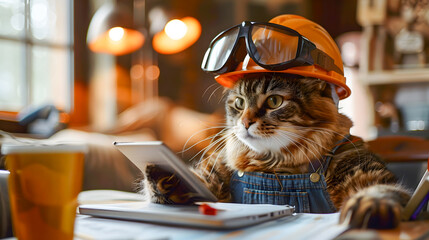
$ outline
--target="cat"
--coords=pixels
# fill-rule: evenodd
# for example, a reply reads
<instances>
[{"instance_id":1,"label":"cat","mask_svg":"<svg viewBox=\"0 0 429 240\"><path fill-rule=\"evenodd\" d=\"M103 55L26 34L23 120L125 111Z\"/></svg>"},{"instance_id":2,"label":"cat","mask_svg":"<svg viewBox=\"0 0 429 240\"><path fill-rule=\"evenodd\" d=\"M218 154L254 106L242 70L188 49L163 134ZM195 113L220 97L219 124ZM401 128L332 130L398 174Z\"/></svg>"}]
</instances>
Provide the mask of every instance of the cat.
<instances>
[{"instance_id":1,"label":"cat","mask_svg":"<svg viewBox=\"0 0 429 240\"><path fill-rule=\"evenodd\" d=\"M367 149L362 139L348 134L353 123L349 118L339 112L332 95L333 85L319 79L279 73L249 74L238 81L232 89L226 89L226 125L217 135L212 137L212 142L207 148L203 157L190 168L222 202L286 204L294 205L297 212L333 212L340 211L340 222L345 222L354 228L393 228L399 224L401 212L410 197L409 191L400 185L393 174L387 170L386 165L379 157ZM149 165L145 172L141 191L153 202L169 204L191 204L198 200L198 196L188 191L176 176L155 166Z\"/></svg>"}]
</instances>

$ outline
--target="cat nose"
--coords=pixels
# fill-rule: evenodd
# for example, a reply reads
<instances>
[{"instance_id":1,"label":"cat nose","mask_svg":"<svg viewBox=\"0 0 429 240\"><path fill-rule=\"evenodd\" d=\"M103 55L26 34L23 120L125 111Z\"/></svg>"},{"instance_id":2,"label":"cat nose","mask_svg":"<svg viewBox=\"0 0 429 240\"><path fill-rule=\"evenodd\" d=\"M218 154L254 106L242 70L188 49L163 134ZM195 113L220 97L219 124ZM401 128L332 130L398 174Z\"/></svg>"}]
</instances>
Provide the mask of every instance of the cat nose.
<instances>
[{"instance_id":1,"label":"cat nose","mask_svg":"<svg viewBox=\"0 0 429 240\"><path fill-rule=\"evenodd\" d=\"M250 126L255 123L255 121L249 118L243 118L242 121L243 124L246 129L249 129Z\"/></svg>"}]
</instances>

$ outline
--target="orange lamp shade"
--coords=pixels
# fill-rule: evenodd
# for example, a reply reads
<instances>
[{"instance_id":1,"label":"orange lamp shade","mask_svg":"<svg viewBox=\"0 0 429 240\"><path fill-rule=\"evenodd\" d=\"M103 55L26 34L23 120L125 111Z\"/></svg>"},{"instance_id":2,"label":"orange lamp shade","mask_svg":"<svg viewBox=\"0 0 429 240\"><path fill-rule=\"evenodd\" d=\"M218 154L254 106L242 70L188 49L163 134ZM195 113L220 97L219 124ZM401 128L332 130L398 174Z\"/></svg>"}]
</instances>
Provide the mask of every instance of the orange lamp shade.
<instances>
[{"instance_id":1,"label":"orange lamp shade","mask_svg":"<svg viewBox=\"0 0 429 240\"><path fill-rule=\"evenodd\" d=\"M181 37L173 38L166 33L166 29L154 35L152 44L155 51L162 54L174 54L183 51L189 47L197 41L201 34L201 26L198 20L192 17L186 17L179 20L184 23L185 27L182 34L178 33ZM172 21L177 21L176 19Z\"/></svg>"},{"instance_id":2,"label":"orange lamp shade","mask_svg":"<svg viewBox=\"0 0 429 240\"><path fill-rule=\"evenodd\" d=\"M134 23L131 14L131 10L121 3L111 4L113 3L107 3L100 7L94 15L89 26L87 36L87 43L90 50L94 52L105 53L116 55L122 55L130 53L142 47L145 39L143 34L135 29Z\"/></svg>"},{"instance_id":3,"label":"orange lamp shade","mask_svg":"<svg viewBox=\"0 0 429 240\"><path fill-rule=\"evenodd\" d=\"M103 33L88 43L88 47L89 47L91 51L96 52L103 53L107 53L115 55L122 55L130 53L142 47L144 43L144 38L143 34L136 30L126 28L118 27L114 27ZM111 33L118 29L122 29L122 33Z\"/></svg>"}]
</instances>

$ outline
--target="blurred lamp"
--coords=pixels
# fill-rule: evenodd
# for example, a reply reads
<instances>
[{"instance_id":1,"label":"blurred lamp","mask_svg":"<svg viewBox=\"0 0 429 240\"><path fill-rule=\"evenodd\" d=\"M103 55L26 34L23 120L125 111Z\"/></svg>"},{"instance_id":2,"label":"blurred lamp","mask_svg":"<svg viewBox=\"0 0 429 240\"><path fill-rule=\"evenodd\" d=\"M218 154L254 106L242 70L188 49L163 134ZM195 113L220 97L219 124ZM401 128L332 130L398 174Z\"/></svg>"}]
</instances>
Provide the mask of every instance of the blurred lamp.
<instances>
[{"instance_id":1,"label":"blurred lamp","mask_svg":"<svg viewBox=\"0 0 429 240\"><path fill-rule=\"evenodd\" d=\"M87 36L87 43L90 50L94 52L105 53L116 55L122 55L130 53L142 47L145 39L143 34L137 30L134 29L132 15L127 7L123 5L107 3L100 7L94 15L89 26Z\"/></svg>"},{"instance_id":2,"label":"blurred lamp","mask_svg":"<svg viewBox=\"0 0 429 240\"><path fill-rule=\"evenodd\" d=\"M189 47L197 41L201 34L201 26L198 20L192 17L187 17L180 19L175 19L170 21L165 25L164 30L154 35L152 44L154 49L159 53L164 54L174 54L182 51Z\"/></svg>"}]
</instances>

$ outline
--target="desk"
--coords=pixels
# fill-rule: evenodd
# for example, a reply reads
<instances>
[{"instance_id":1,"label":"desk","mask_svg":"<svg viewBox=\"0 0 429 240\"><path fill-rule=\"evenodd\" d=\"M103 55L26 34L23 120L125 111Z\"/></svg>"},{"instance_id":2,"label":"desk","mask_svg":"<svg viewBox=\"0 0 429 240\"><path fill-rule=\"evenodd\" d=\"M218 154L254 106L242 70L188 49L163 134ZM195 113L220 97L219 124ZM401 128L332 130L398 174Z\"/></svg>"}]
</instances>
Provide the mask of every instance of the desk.
<instances>
[{"instance_id":1,"label":"desk","mask_svg":"<svg viewBox=\"0 0 429 240\"><path fill-rule=\"evenodd\" d=\"M339 236L336 240L344 240L359 239L366 240L364 239L394 240L425 240L429 239L429 220L422 221L402 222L398 228L390 230L351 230L346 232Z\"/></svg>"},{"instance_id":2,"label":"desk","mask_svg":"<svg viewBox=\"0 0 429 240\"><path fill-rule=\"evenodd\" d=\"M424 221L402 222L398 229L388 230L351 230L344 232L347 228L337 224L339 215L337 214L298 214L294 216L283 218L247 228L229 231L220 231L184 228L146 223L97 218L93 218L83 215L78 215L76 223L76 240L92 239L88 235L100 233L106 234L100 238L105 239L108 235L112 240L119 235L123 238L130 235L133 240L145 235L144 239L182 239L186 240L199 239L242 239L251 240L290 239L332 239L336 237L337 240L364 239L417 239L429 231L429 220ZM80 199L86 203L100 203L108 198L116 195L115 199L109 199L109 203L130 197L137 201L139 196L126 194L122 196L115 194L120 192L113 191L97 192L89 191L85 200L82 194ZM98 195L100 201L94 201ZM81 229L88 226L92 227L88 229Z\"/></svg>"},{"instance_id":3,"label":"desk","mask_svg":"<svg viewBox=\"0 0 429 240\"><path fill-rule=\"evenodd\" d=\"M202 239L206 240L215 239L229 240L236 239L256 240L285 239L291 240L296 239L304 240L309 239L332 239L331 237L325 238L321 235L308 236L309 232L305 231L306 227L293 231L289 231L286 225L284 231L279 230L280 225L276 227L272 228L273 223L266 223L245 229L236 230L236 231L225 232L197 229L190 230L186 228L170 227L142 223L105 219L90 219L85 216L81 215L77 217L76 227L78 232L80 224L99 224L97 225L92 225L93 229L90 231L102 231L105 235L100 235L101 239L117 239L118 236L129 239L184 239L188 240L197 239ZM429 220L427 221L403 222L398 229L388 230L350 230L338 236L335 240L349 240L356 239L363 240L367 239L394 240L399 239L404 240L429 239ZM88 235L76 234L75 240L98 239ZM277 222L278 224L289 224L286 218ZM170 238L166 231L176 237ZM304 235L298 236L296 232L300 232ZM333 231L342 231L338 228ZM273 230L266 231L268 227ZM135 238L127 238L132 235ZM316 224L314 227L320 229ZM284 232L290 232L285 235Z\"/></svg>"},{"instance_id":4,"label":"desk","mask_svg":"<svg viewBox=\"0 0 429 240\"><path fill-rule=\"evenodd\" d=\"M76 232L75 240L100 239L118 239L118 237L130 239L161 239L184 240L202 239L207 240L221 239L224 240L237 240L241 239L252 240L258 240L285 239L292 240L297 239L301 240L314 239L326 239L347 240L357 239L362 240L378 239L383 240L404 240L429 239L429 220L424 221L406 222L401 223L400 228L389 230L350 230L340 234L345 230L340 227L333 227L328 231L324 231L331 220L329 217L318 224L313 225L312 229L308 229L309 225L300 225L290 226L295 221L301 221L303 216L308 217L309 215L303 214L300 216L292 217L288 217L247 228L230 231L220 231L174 227L144 223L115 220L110 219L92 218L82 215L78 215L76 223ZM81 234L81 230L78 229L84 225L92 227L84 231L89 234ZM101 238L93 238L96 234Z\"/></svg>"},{"instance_id":5,"label":"desk","mask_svg":"<svg viewBox=\"0 0 429 240\"><path fill-rule=\"evenodd\" d=\"M310 239L325 240L333 239L346 230L346 226L337 225L339 214L300 214L296 214L256 225L248 227L231 230L215 230L196 228L170 226L164 225L130 221L124 221L109 219L95 218L83 215L78 215L76 220L75 231L75 240L100 239L158 239L181 240L220 240L279 240L283 239L294 240L306 240Z\"/></svg>"}]
</instances>

